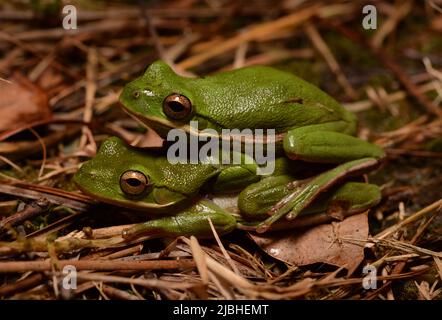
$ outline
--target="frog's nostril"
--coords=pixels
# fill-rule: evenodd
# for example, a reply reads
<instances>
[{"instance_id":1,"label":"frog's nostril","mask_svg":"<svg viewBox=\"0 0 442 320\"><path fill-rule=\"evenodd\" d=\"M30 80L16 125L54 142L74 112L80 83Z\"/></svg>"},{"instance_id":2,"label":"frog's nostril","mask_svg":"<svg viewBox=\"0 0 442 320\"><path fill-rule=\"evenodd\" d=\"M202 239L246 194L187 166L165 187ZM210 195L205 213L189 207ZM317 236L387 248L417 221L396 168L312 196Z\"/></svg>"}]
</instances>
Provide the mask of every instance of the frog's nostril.
<instances>
[{"instance_id":1,"label":"frog's nostril","mask_svg":"<svg viewBox=\"0 0 442 320\"><path fill-rule=\"evenodd\" d=\"M135 99L138 99L140 96L140 91L138 90L134 90L132 94Z\"/></svg>"}]
</instances>

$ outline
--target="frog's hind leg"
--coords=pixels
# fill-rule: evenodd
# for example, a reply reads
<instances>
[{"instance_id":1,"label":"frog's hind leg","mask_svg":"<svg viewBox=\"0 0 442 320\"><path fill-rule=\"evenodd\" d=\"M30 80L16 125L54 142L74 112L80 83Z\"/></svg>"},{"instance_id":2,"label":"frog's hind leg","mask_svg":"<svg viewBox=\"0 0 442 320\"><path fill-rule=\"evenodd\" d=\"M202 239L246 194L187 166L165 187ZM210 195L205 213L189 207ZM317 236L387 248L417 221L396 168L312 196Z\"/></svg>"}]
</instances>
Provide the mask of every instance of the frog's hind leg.
<instances>
[{"instance_id":1,"label":"frog's hind leg","mask_svg":"<svg viewBox=\"0 0 442 320\"><path fill-rule=\"evenodd\" d=\"M264 232L268 230L271 225L285 215L289 220L293 219L301 213L305 209L311 205L322 193L328 191L343 179L352 176L356 176L375 167L380 163L376 158L364 158L342 164L315 177L300 187L290 194L286 196L268 211L269 218L258 225L257 230L259 232ZM347 190L347 193L352 191Z\"/></svg>"},{"instance_id":2,"label":"frog's hind leg","mask_svg":"<svg viewBox=\"0 0 442 320\"><path fill-rule=\"evenodd\" d=\"M334 128L331 124L323 125L314 125L293 129L287 132L284 138L283 145L284 150L287 156L292 159L296 159L313 162L337 163L341 163L367 157L380 158L384 157L384 151L378 146L350 135L340 132Z\"/></svg>"},{"instance_id":3,"label":"frog's hind leg","mask_svg":"<svg viewBox=\"0 0 442 320\"><path fill-rule=\"evenodd\" d=\"M345 216L363 211L377 204L381 198L381 192L377 185L361 182L356 182L350 181L333 188L328 192L324 192L310 205L301 211L299 216L305 216L324 212L336 219L341 219ZM241 216L250 221L262 221L269 216L266 214L283 198L301 189L308 181L303 180L294 182L290 176L277 176L267 178L244 189L240 194L238 200L238 206L241 212Z\"/></svg>"},{"instance_id":4,"label":"frog's hind leg","mask_svg":"<svg viewBox=\"0 0 442 320\"><path fill-rule=\"evenodd\" d=\"M342 220L348 216L366 211L379 203L381 199L381 194L380 189L377 185L360 182L347 182L342 185L326 193L321 194L312 204L300 212L299 216L296 219L289 221L283 218L271 225L270 230L273 231L307 227L336 220ZM252 230L259 223L257 219L253 219L252 212L247 212L248 217L253 221L238 221L238 229ZM277 203L275 202L266 204L259 212L257 218L261 218L264 210L270 210L272 206Z\"/></svg>"},{"instance_id":5,"label":"frog's hind leg","mask_svg":"<svg viewBox=\"0 0 442 320\"><path fill-rule=\"evenodd\" d=\"M168 216L138 224L123 231L122 237L126 239L131 239L147 235L154 235L160 237L165 237L188 236L192 235L203 238L212 236L212 231L208 219L210 218L217 232L222 235L231 232L236 226L236 219L229 213L210 201L205 200L201 200L173 216Z\"/></svg>"},{"instance_id":6,"label":"frog's hind leg","mask_svg":"<svg viewBox=\"0 0 442 320\"><path fill-rule=\"evenodd\" d=\"M341 186L333 193L331 197L327 198L325 208L326 213L334 218L341 220L348 215L362 212L378 204L381 200L382 196L379 186L372 184L360 182L347 182ZM309 214L309 210L304 210L300 215ZM314 213L315 209L311 212Z\"/></svg>"}]
</instances>

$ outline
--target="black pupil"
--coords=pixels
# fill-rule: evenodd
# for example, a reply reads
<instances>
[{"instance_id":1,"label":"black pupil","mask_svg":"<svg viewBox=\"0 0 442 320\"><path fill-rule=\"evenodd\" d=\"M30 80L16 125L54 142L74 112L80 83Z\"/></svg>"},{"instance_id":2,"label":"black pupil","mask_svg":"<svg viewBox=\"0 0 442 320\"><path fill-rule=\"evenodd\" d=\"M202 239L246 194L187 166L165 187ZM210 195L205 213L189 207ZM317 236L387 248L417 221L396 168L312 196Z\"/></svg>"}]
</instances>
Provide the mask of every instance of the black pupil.
<instances>
[{"instance_id":1,"label":"black pupil","mask_svg":"<svg viewBox=\"0 0 442 320\"><path fill-rule=\"evenodd\" d=\"M183 112L185 108L184 107L182 103L175 101L171 101L167 103L170 110L176 113L178 113Z\"/></svg>"},{"instance_id":2,"label":"black pupil","mask_svg":"<svg viewBox=\"0 0 442 320\"><path fill-rule=\"evenodd\" d=\"M128 178L130 179L126 179L126 183L132 187L138 187L142 184L140 180L133 178Z\"/></svg>"}]
</instances>

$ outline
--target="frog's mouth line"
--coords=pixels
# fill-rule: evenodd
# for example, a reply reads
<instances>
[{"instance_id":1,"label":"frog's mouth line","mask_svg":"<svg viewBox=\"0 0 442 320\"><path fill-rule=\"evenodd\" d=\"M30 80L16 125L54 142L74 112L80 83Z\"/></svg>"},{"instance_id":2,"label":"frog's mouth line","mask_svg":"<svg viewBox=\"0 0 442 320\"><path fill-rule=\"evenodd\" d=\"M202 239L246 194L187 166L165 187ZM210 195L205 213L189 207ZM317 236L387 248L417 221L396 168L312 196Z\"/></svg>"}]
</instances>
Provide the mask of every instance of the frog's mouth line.
<instances>
[{"instance_id":1,"label":"frog's mouth line","mask_svg":"<svg viewBox=\"0 0 442 320\"><path fill-rule=\"evenodd\" d=\"M169 130L178 128L184 130L185 132L189 132L189 128L184 128L190 126L186 125L178 126L176 124L166 119L161 118L157 117L149 117L141 114L132 110L121 104L123 107L122 109L132 118L139 123L146 127L153 129L157 133L163 138L166 138Z\"/></svg>"},{"instance_id":2,"label":"frog's mouth line","mask_svg":"<svg viewBox=\"0 0 442 320\"><path fill-rule=\"evenodd\" d=\"M274 135L274 139L267 140L269 136L263 135L258 138L254 135L247 137L241 134L236 135L232 134L227 138L220 134L213 134L199 130L196 130L188 124L177 125L173 122L163 118L155 117L142 116L138 113L123 106L123 110L127 113L134 119L138 122L147 127L152 129L159 134L162 138L166 138L169 131L173 129L178 129L182 130L188 134L194 135L198 135L202 137L211 138L217 138L223 140L230 140L231 138L235 141L240 141L243 143L279 143L283 141L285 133L278 133ZM231 129L225 129L228 130L233 130Z\"/></svg>"},{"instance_id":3,"label":"frog's mouth line","mask_svg":"<svg viewBox=\"0 0 442 320\"><path fill-rule=\"evenodd\" d=\"M176 205L177 205L177 202L170 202L165 204L149 203L138 201L122 199L117 200L99 195L99 194L91 192L87 189L76 183L77 188L82 192L87 195L101 202L119 207L130 209L137 211L144 211L149 213L153 213L162 212L167 209Z\"/></svg>"}]
</instances>

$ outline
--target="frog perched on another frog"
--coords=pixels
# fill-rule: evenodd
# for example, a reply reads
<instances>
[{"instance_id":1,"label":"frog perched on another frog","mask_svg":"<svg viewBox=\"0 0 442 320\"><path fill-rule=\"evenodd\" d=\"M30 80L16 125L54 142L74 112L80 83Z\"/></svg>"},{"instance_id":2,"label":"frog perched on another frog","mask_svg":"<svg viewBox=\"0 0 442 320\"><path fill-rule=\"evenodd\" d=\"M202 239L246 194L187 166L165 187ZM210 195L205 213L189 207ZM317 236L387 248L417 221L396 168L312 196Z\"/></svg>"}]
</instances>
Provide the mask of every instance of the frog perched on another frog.
<instances>
[{"instance_id":1,"label":"frog perched on another frog","mask_svg":"<svg viewBox=\"0 0 442 320\"><path fill-rule=\"evenodd\" d=\"M150 65L142 76L127 84L121 94L120 99L124 109L145 123L165 138L170 129L177 128L190 132L189 124L191 120L198 121L198 129L212 128L219 132L225 128L275 129L283 141L283 148L288 158L314 162L340 163L367 157L381 158L384 154L383 150L379 147L353 136L356 131L356 117L340 105L337 101L315 86L289 73L269 67L261 66L247 67L200 78L190 78L179 76L163 61L156 61Z\"/></svg>"},{"instance_id":2,"label":"frog perched on another frog","mask_svg":"<svg viewBox=\"0 0 442 320\"><path fill-rule=\"evenodd\" d=\"M366 171L374 167L384 155L384 151L379 147L354 136L356 132L356 117L340 105L337 101L315 86L289 73L269 67L259 66L247 67L200 78L189 78L178 75L163 61L156 61L149 66L143 75L126 85L120 97L124 109L158 132L162 137L166 137L170 129L179 128L190 134L198 133L189 125L191 121L197 121L199 132L207 128L213 129L220 134L223 129L275 129L277 138L276 143L288 158L310 162L338 164L338 169L344 177L346 172L360 169ZM270 224L286 214L289 219L297 216L314 190L307 185L303 190L288 198L285 204L270 212L273 217L261 225L261 231L265 231ZM334 184L343 177L326 183ZM326 182L320 189L325 190Z\"/></svg>"},{"instance_id":3,"label":"frog perched on another frog","mask_svg":"<svg viewBox=\"0 0 442 320\"><path fill-rule=\"evenodd\" d=\"M256 165L245 164L235 165L222 165L209 161L199 164L170 164L165 155L153 150L136 148L126 145L120 138L112 137L103 142L96 156L83 165L74 177L74 181L83 192L101 201L123 207L138 210L154 218L124 231L123 236L128 239L147 234L155 234L161 236L194 235L201 237L212 235L207 218L210 218L219 234L225 234L236 228L239 223L245 226L254 225L267 218L266 212L282 199L289 196L301 186L308 185L321 185L327 180L339 176L339 172L331 170L295 185L292 181L296 178L289 173L288 159L284 158L275 159L277 163L274 175L266 178L256 175ZM377 186L358 182L347 182L318 198L319 192L302 206L302 214L339 208L344 211L353 213L363 211L378 203L380 199L380 193ZM208 193L212 194L239 191L237 212L230 212L201 196Z\"/></svg>"}]
</instances>

